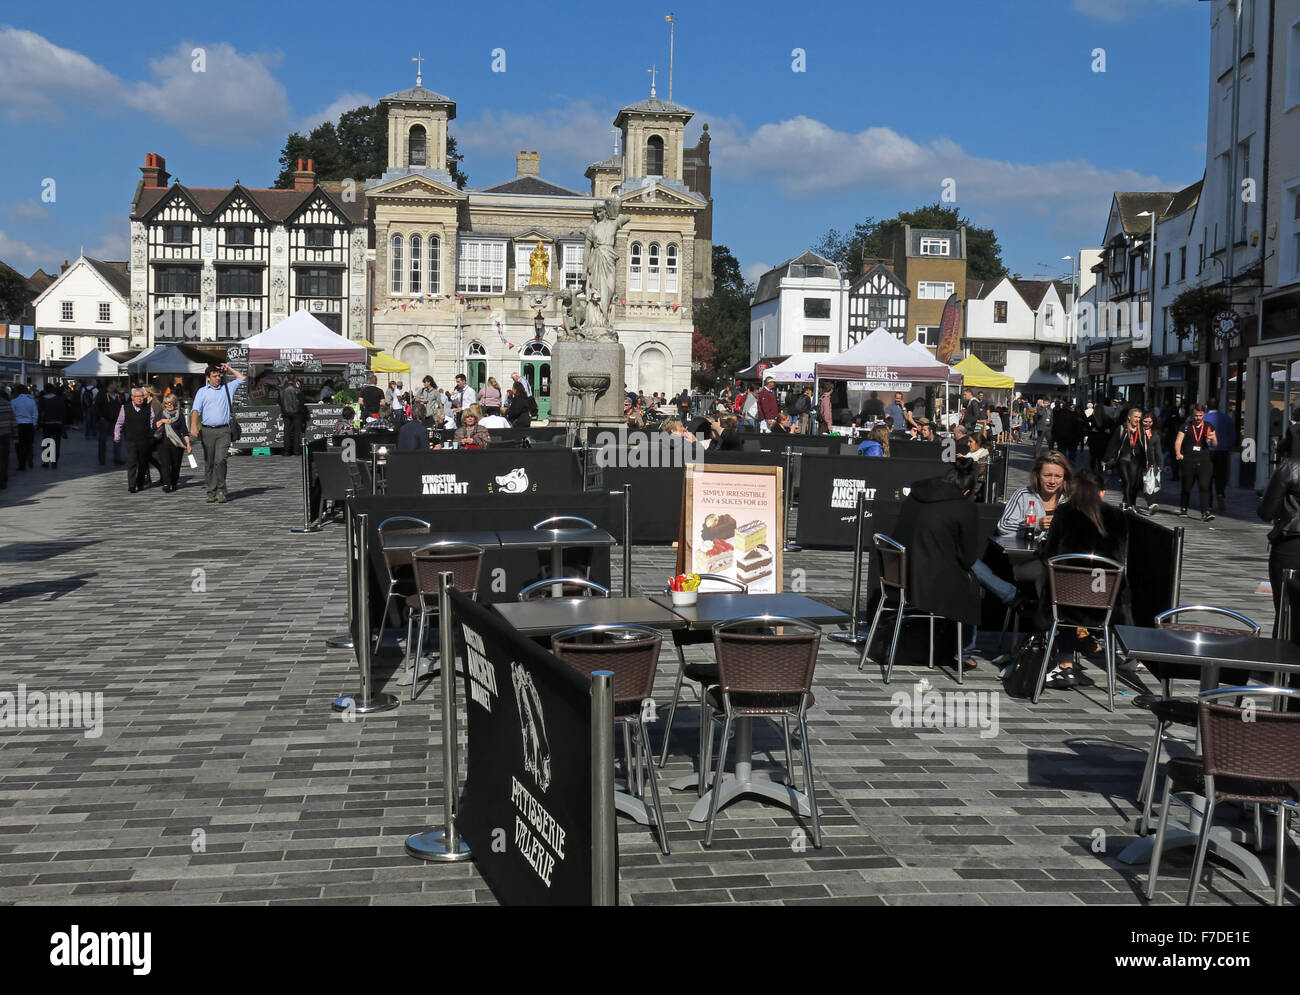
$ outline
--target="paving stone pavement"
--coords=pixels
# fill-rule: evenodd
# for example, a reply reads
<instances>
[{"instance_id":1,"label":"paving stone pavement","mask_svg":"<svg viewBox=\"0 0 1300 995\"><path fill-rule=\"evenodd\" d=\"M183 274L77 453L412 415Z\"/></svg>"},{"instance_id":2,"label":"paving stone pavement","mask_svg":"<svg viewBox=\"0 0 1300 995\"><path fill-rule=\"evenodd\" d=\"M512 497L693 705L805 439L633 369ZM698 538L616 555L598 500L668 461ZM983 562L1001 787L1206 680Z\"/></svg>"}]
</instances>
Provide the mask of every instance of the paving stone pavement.
<instances>
[{"instance_id":1,"label":"paving stone pavement","mask_svg":"<svg viewBox=\"0 0 1300 995\"><path fill-rule=\"evenodd\" d=\"M128 496L121 469L95 466L94 446L73 433L58 470L14 474L0 497L0 688L103 692L103 734L93 739L75 730L0 730L0 904L439 904L495 901L472 865L429 866L404 855L404 837L438 823L441 810L441 738L434 691L389 712L345 723L328 706L336 695L355 690L356 668L351 652L324 649L323 637L345 628L343 532L336 524L315 535L289 534L301 515L296 459L238 457L231 462L231 503L205 505L201 474L186 469L187 487ZM911 728L892 724L892 696L925 675L940 692L955 688L951 670L899 667L889 687L845 645L824 639L809 724L825 837L823 849L812 848L808 826L784 810L746 799L721 812L713 849L702 848L703 828L686 820L694 792L664 792L673 855L663 857L645 829L620 819L621 897L625 904L1140 904L1146 870L1116 860L1132 833L1136 787L1151 729L1149 717L1121 695L1114 715L1104 710L1104 687L1047 694L1036 708L1006 697L987 662L964 685L997 705L997 729ZM1253 520L1254 494L1239 491L1215 524L1189 521L1183 599L1227 604L1271 624L1271 600L1254 592L1265 576L1265 527ZM788 554L785 570L802 569L809 595L846 607L852 566L847 552ZM1271 893L1215 866L1201 895L1206 904L1268 905ZM673 565L669 548L633 547L634 578L645 593L658 589ZM697 713L692 704L679 712L666 779L690 770ZM1176 853L1163 866L1159 904L1181 902L1190 861ZM775 727L756 731L757 750L778 763L783 752ZM390 650L375 666L380 681L390 681L398 657ZM656 690L666 702L675 670L665 664ZM1300 861L1291 859L1290 886L1300 885ZM1011 481L1024 480L1026 461L1020 454Z\"/></svg>"}]
</instances>

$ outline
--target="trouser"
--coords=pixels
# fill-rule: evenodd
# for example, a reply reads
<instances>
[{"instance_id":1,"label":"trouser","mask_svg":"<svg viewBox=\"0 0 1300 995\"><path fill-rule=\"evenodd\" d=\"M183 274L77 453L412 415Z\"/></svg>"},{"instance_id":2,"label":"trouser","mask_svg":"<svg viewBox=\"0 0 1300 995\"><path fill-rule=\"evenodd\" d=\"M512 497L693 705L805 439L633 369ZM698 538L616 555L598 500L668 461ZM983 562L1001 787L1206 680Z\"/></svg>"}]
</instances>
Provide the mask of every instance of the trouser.
<instances>
[{"instance_id":1,"label":"trouser","mask_svg":"<svg viewBox=\"0 0 1300 995\"><path fill-rule=\"evenodd\" d=\"M183 447L177 447L165 438L154 449L160 465L162 477L161 484L175 487L178 483L182 458L184 451Z\"/></svg>"},{"instance_id":2,"label":"trouser","mask_svg":"<svg viewBox=\"0 0 1300 995\"><path fill-rule=\"evenodd\" d=\"M96 429L96 421L91 410L83 409L83 419L85 428L84 435L87 440L95 436Z\"/></svg>"},{"instance_id":3,"label":"trouser","mask_svg":"<svg viewBox=\"0 0 1300 995\"><path fill-rule=\"evenodd\" d=\"M7 487L9 471L9 451L12 445L12 433L0 434L0 488Z\"/></svg>"},{"instance_id":4,"label":"trouser","mask_svg":"<svg viewBox=\"0 0 1300 995\"><path fill-rule=\"evenodd\" d=\"M200 434L205 450L205 484L208 497L226 492L227 462L230 446L230 430L228 425L217 428L202 427Z\"/></svg>"},{"instance_id":5,"label":"trouser","mask_svg":"<svg viewBox=\"0 0 1300 995\"><path fill-rule=\"evenodd\" d=\"M1275 612L1273 635L1277 639L1283 579L1283 571L1288 568L1300 570L1300 536L1287 536L1271 544L1268 562L1269 575ZM1300 620L1292 619L1293 633L1300 625Z\"/></svg>"},{"instance_id":6,"label":"trouser","mask_svg":"<svg viewBox=\"0 0 1300 995\"><path fill-rule=\"evenodd\" d=\"M36 425L31 424L17 424L17 466L19 470L33 468L33 443Z\"/></svg>"},{"instance_id":7,"label":"trouser","mask_svg":"<svg viewBox=\"0 0 1300 995\"><path fill-rule=\"evenodd\" d=\"M46 423L41 426L43 440L41 449L42 465L49 463L57 464L61 453L61 443L63 436L63 425L59 423ZM53 438L55 444L51 448L47 442Z\"/></svg>"},{"instance_id":8,"label":"trouser","mask_svg":"<svg viewBox=\"0 0 1300 995\"><path fill-rule=\"evenodd\" d=\"M1202 515L1210 510L1210 491L1212 467L1206 453L1186 457L1181 461L1181 484L1180 507L1185 512L1189 507L1191 491L1194 482L1199 492L1200 508Z\"/></svg>"},{"instance_id":9,"label":"trouser","mask_svg":"<svg viewBox=\"0 0 1300 995\"><path fill-rule=\"evenodd\" d=\"M1122 481L1122 501L1124 505L1135 506L1142 486L1143 470L1139 463L1135 460L1129 459L1120 459L1117 464L1117 468Z\"/></svg>"},{"instance_id":10,"label":"trouser","mask_svg":"<svg viewBox=\"0 0 1300 995\"><path fill-rule=\"evenodd\" d=\"M1212 492L1218 496L1219 501L1226 501L1226 488L1228 479L1230 451L1215 451L1210 454L1212 467Z\"/></svg>"},{"instance_id":11,"label":"trouser","mask_svg":"<svg viewBox=\"0 0 1300 995\"><path fill-rule=\"evenodd\" d=\"M125 440L124 444L125 448L126 470L129 489L141 488L147 486L150 480L149 459L154 444L152 439L136 440Z\"/></svg>"},{"instance_id":12,"label":"trouser","mask_svg":"<svg viewBox=\"0 0 1300 995\"><path fill-rule=\"evenodd\" d=\"M113 435L113 427L105 418L99 418L97 422L98 434L98 461L100 465L106 465L107 457L107 446ZM121 442L114 440L112 444L113 448L113 458L115 463L122 463L122 457Z\"/></svg>"},{"instance_id":13,"label":"trouser","mask_svg":"<svg viewBox=\"0 0 1300 995\"><path fill-rule=\"evenodd\" d=\"M290 456L298 454L301 444L304 425L303 415L284 413L283 419L285 438L285 454Z\"/></svg>"},{"instance_id":14,"label":"trouser","mask_svg":"<svg viewBox=\"0 0 1300 995\"><path fill-rule=\"evenodd\" d=\"M810 415L806 413L798 414L798 428L800 433L804 434L808 434L810 427Z\"/></svg>"},{"instance_id":15,"label":"trouser","mask_svg":"<svg viewBox=\"0 0 1300 995\"><path fill-rule=\"evenodd\" d=\"M996 596L1005 604L1009 604L1015 600L1017 589L1014 583L1007 581L996 575L992 569L982 560L976 560L972 567L972 571L978 582Z\"/></svg>"}]
</instances>

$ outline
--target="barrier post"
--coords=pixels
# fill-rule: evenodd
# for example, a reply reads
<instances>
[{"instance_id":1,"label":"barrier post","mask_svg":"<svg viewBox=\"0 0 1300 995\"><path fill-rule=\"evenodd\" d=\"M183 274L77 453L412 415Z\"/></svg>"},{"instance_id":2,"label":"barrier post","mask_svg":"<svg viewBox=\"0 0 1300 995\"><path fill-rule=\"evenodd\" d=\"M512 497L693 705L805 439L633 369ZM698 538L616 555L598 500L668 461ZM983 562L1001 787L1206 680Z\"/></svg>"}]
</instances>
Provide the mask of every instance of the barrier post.
<instances>
[{"instance_id":1,"label":"barrier post","mask_svg":"<svg viewBox=\"0 0 1300 995\"><path fill-rule=\"evenodd\" d=\"M593 673L591 680L591 756L592 906L613 906L617 903L616 827L613 754L614 748L613 671L601 670Z\"/></svg>"},{"instance_id":2,"label":"barrier post","mask_svg":"<svg viewBox=\"0 0 1300 995\"><path fill-rule=\"evenodd\" d=\"M308 445L304 442L301 447L302 463L303 517L303 525L291 528L292 533L306 533L319 531L322 526L318 524L313 524L310 514L310 458Z\"/></svg>"},{"instance_id":3,"label":"barrier post","mask_svg":"<svg viewBox=\"0 0 1300 995\"><path fill-rule=\"evenodd\" d=\"M412 856L428 861L451 862L467 860L472 856L469 846L459 837L455 821L457 815L458 765L457 747L458 729L455 688L455 650L450 593L453 585L453 573L442 571L439 575L439 627L443 765L443 794L444 828L411 835L405 842L406 850Z\"/></svg>"},{"instance_id":4,"label":"barrier post","mask_svg":"<svg viewBox=\"0 0 1300 995\"><path fill-rule=\"evenodd\" d=\"M622 491L623 495L623 597L632 597L631 584L631 560L630 556L631 540L631 519L630 506L632 489L630 484L625 483Z\"/></svg>"},{"instance_id":5,"label":"barrier post","mask_svg":"<svg viewBox=\"0 0 1300 995\"><path fill-rule=\"evenodd\" d=\"M787 446L785 452L785 470L786 482L784 500L784 552L797 552L803 549L790 536L790 529L791 509L793 501L794 482L793 463L795 455L801 458L802 454Z\"/></svg>"},{"instance_id":6,"label":"barrier post","mask_svg":"<svg viewBox=\"0 0 1300 995\"><path fill-rule=\"evenodd\" d=\"M857 519L854 549L852 597L849 629L847 633L837 632L830 634L828 638L857 646L863 643L867 637L859 633L859 623L863 554L863 548L866 496L865 491L860 490L857 495Z\"/></svg>"},{"instance_id":7,"label":"barrier post","mask_svg":"<svg viewBox=\"0 0 1300 995\"><path fill-rule=\"evenodd\" d=\"M342 695L332 702L334 710L363 714L389 710L398 707L398 700L390 694L374 694L372 688L372 660L370 631L368 547L368 514L361 514L354 517L358 534L356 542L358 562L356 569L356 612L355 647L360 673L360 695Z\"/></svg>"},{"instance_id":8,"label":"barrier post","mask_svg":"<svg viewBox=\"0 0 1300 995\"><path fill-rule=\"evenodd\" d=\"M327 647L352 649L354 645L353 636L355 629L355 613L356 557L352 502L355 497L355 490L350 489L346 492L345 503L345 540L347 579L347 609L348 629L346 633L331 636L325 640Z\"/></svg>"}]
</instances>

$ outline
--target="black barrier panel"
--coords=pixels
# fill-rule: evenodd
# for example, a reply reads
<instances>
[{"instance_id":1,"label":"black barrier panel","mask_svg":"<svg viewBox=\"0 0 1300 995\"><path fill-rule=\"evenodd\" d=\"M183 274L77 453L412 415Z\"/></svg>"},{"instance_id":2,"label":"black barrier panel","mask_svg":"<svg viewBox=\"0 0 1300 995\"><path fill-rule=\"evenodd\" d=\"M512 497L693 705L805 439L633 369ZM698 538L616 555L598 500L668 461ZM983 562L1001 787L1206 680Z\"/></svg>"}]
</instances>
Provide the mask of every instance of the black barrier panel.
<instances>
[{"instance_id":1,"label":"black barrier panel","mask_svg":"<svg viewBox=\"0 0 1300 995\"><path fill-rule=\"evenodd\" d=\"M281 415L278 408L270 406L234 406L234 416L241 433L240 442L233 444L242 450L257 447L279 448L283 446L283 428Z\"/></svg>"},{"instance_id":2,"label":"black barrier panel","mask_svg":"<svg viewBox=\"0 0 1300 995\"><path fill-rule=\"evenodd\" d=\"M537 499L543 495L581 491L583 484L576 454L568 449L512 449L497 451L490 449L390 453L386 470L386 491L389 495L456 496L525 501L535 508Z\"/></svg>"},{"instance_id":3,"label":"black barrier panel","mask_svg":"<svg viewBox=\"0 0 1300 995\"><path fill-rule=\"evenodd\" d=\"M891 458L896 457L940 461L945 447L942 442L926 442L909 439L900 439L890 438L890 452Z\"/></svg>"},{"instance_id":4,"label":"black barrier panel","mask_svg":"<svg viewBox=\"0 0 1300 995\"><path fill-rule=\"evenodd\" d=\"M590 681L470 599L452 591L456 649L464 663L465 704L468 746L465 781L456 823L474 855L476 867L502 905L590 905L592 901L592 774Z\"/></svg>"},{"instance_id":5,"label":"black barrier panel","mask_svg":"<svg viewBox=\"0 0 1300 995\"><path fill-rule=\"evenodd\" d=\"M306 406L308 413L308 422L306 430L306 437L309 442L319 439L327 439L332 437L334 426L342 417L344 405L324 404L312 404Z\"/></svg>"},{"instance_id":6,"label":"black barrier panel","mask_svg":"<svg viewBox=\"0 0 1300 995\"><path fill-rule=\"evenodd\" d=\"M1129 526L1129 546L1126 576L1129 585L1134 624L1140 626L1153 626L1156 614L1177 606L1177 589L1181 555L1181 543L1175 531L1139 515L1129 514L1127 518Z\"/></svg>"},{"instance_id":7,"label":"black barrier panel","mask_svg":"<svg viewBox=\"0 0 1300 995\"><path fill-rule=\"evenodd\" d=\"M785 456L783 452L739 451L723 451L715 450L711 447L705 454L705 462L709 463L754 465L765 466L785 466Z\"/></svg>"},{"instance_id":8,"label":"black barrier panel","mask_svg":"<svg viewBox=\"0 0 1300 995\"><path fill-rule=\"evenodd\" d=\"M353 501L353 514L369 514L368 548L370 555L372 606L372 619L379 620L388 583L377 526L390 517L408 515L429 522L437 538L454 538L456 533L527 529L543 519L564 513L584 517L620 539L622 514L621 499L602 492L580 492L545 495L546 499L525 505L503 500L494 503L484 498L427 497L359 494ZM481 604L515 600L520 589L549 575L550 551L495 547L486 548L480 576L478 597ZM609 547L591 548L589 579L608 587L611 579ZM576 551L565 554L565 566L585 559Z\"/></svg>"},{"instance_id":9,"label":"black barrier panel","mask_svg":"<svg viewBox=\"0 0 1300 995\"><path fill-rule=\"evenodd\" d=\"M905 495L904 490L918 481L942 475L946 465L926 459L908 459L804 455L802 461L796 541L799 545L835 548L852 548L855 536L857 492L865 489L869 508L878 500L901 500Z\"/></svg>"},{"instance_id":10,"label":"black barrier panel","mask_svg":"<svg viewBox=\"0 0 1300 995\"><path fill-rule=\"evenodd\" d=\"M562 426L541 426L543 427L517 428L497 428L489 429L489 436L493 445L514 443L519 444L526 440L535 445L564 446L566 439L566 429Z\"/></svg>"},{"instance_id":11,"label":"black barrier panel","mask_svg":"<svg viewBox=\"0 0 1300 995\"><path fill-rule=\"evenodd\" d=\"M746 432L737 432L738 436L744 445L747 452L783 452L788 447L800 452L809 452L826 455L834 455L842 451L841 446L850 440L842 440L841 436Z\"/></svg>"},{"instance_id":12,"label":"black barrier panel","mask_svg":"<svg viewBox=\"0 0 1300 995\"><path fill-rule=\"evenodd\" d=\"M679 539L680 519L684 480L684 467L633 467L616 460L619 465L607 466L602 469L602 491L615 491L630 483L632 489L631 526L633 545L659 545L675 543ZM611 529L617 536L620 530Z\"/></svg>"}]
</instances>

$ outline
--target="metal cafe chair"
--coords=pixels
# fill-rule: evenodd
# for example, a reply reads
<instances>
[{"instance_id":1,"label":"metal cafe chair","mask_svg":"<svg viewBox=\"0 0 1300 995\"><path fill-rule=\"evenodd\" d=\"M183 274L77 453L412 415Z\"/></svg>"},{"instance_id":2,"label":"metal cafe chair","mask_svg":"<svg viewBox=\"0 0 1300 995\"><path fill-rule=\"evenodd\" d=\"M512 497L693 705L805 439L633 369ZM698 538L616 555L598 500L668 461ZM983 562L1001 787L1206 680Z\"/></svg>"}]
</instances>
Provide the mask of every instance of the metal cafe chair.
<instances>
[{"instance_id":1,"label":"metal cafe chair","mask_svg":"<svg viewBox=\"0 0 1300 995\"><path fill-rule=\"evenodd\" d=\"M1052 606L1052 622L1032 700L1036 704L1044 687L1058 630L1065 626L1085 628L1100 632L1104 641L1110 711L1114 712L1115 668L1115 650L1112 623L1114 609L1125 573L1124 565L1114 560L1094 554L1063 554L1047 560L1049 587ZM1093 616L1070 613L1104 611L1104 621L1098 625Z\"/></svg>"},{"instance_id":2,"label":"metal cafe chair","mask_svg":"<svg viewBox=\"0 0 1300 995\"><path fill-rule=\"evenodd\" d=\"M706 692L705 704L714 716L721 715L723 724L704 843L705 847L711 846L722 785L729 737L733 722L749 721L758 716L781 717L784 734L788 776L794 780L789 727L790 719L797 719L815 848L821 848L821 833L806 719L807 708L813 703L812 682L821 635L820 628L807 620L773 616L752 616L718 623L712 631L720 681ZM737 765L751 760L736 753Z\"/></svg>"},{"instance_id":3,"label":"metal cafe chair","mask_svg":"<svg viewBox=\"0 0 1300 995\"><path fill-rule=\"evenodd\" d=\"M625 785L628 793L644 799L643 765L647 769L652 801L647 817L652 813L663 855L670 853L657 779L643 720L643 703L652 698L662 638L659 632L640 624L579 626L561 631L552 637L551 650L557 658L585 675L601 670L613 671L614 719L623 728ZM623 806L625 810L645 807L643 799L640 806Z\"/></svg>"},{"instance_id":4,"label":"metal cafe chair","mask_svg":"<svg viewBox=\"0 0 1300 995\"><path fill-rule=\"evenodd\" d=\"M407 668L413 668L411 686L410 700L415 700L420 677L419 668L428 621L439 614L439 574L451 571L453 588L470 597L476 599L484 549L476 545L448 540L443 540L422 546L410 553L417 592L406 599L408 609L407 650ZM418 615L419 622L418 635L412 648L411 633Z\"/></svg>"},{"instance_id":5,"label":"metal cafe chair","mask_svg":"<svg viewBox=\"0 0 1300 995\"><path fill-rule=\"evenodd\" d=\"M1156 719L1156 730L1147 754L1138 799L1144 806L1138 829L1139 835L1147 834L1153 805L1160 755L1173 725L1196 729L1198 712L1196 699L1175 697L1172 693L1172 681L1176 679L1200 680L1201 668L1192 664L1151 663L1144 663L1154 678L1161 682L1161 695L1140 695L1134 698L1134 706L1149 710ZM1247 617L1228 609L1206 605L1187 605L1173 608L1159 614L1154 619L1157 628L1213 634L1245 634L1258 637L1262 627ZM1237 623L1232 626L1181 620L1180 615L1210 615ZM1246 684L1249 676L1248 671L1222 671L1219 683Z\"/></svg>"},{"instance_id":6,"label":"metal cafe chair","mask_svg":"<svg viewBox=\"0 0 1300 995\"><path fill-rule=\"evenodd\" d=\"M596 582L580 577L545 579L530 583L518 592L517 599L522 602L552 598L591 597L609 598L611 594L610 590ZM560 589L559 593L555 593L556 588Z\"/></svg>"},{"instance_id":7,"label":"metal cafe chair","mask_svg":"<svg viewBox=\"0 0 1300 995\"><path fill-rule=\"evenodd\" d=\"M1273 711L1253 707L1234 707L1216 703L1218 698L1263 695L1281 700L1300 698L1300 689L1273 687L1241 686L1211 689L1200 692L1198 709L1203 756L1174 758L1169 761L1160 819L1152 853L1146 895L1151 900L1156 888L1171 798L1174 793L1188 793L1205 797L1206 803L1185 904L1193 906L1202 873L1216 806L1223 801L1277 806L1275 885L1275 905L1282 906L1285 886L1286 819L1300 801L1300 712Z\"/></svg>"},{"instance_id":8,"label":"metal cafe chair","mask_svg":"<svg viewBox=\"0 0 1300 995\"><path fill-rule=\"evenodd\" d=\"M882 614L887 611L895 613L896 619L885 669L884 684L890 683L898 645L904 621L912 619L928 619L930 623L929 644L929 666L934 666L934 622L944 617L912 607L907 603L908 563L906 547L881 532L872 535L872 543L880 557L880 599L859 660L858 671L862 670L868 661L870 651ZM964 683L964 662L962 655L964 644L962 623L957 622L957 676L959 685Z\"/></svg>"},{"instance_id":9,"label":"metal cafe chair","mask_svg":"<svg viewBox=\"0 0 1300 995\"><path fill-rule=\"evenodd\" d=\"M380 523L377 529L383 562L388 576L388 587L378 635L375 640L374 651L378 652L382 643L391 604L394 598L400 598L399 587L409 586L410 576L406 569L411 565L411 552L410 548L388 549L385 541L387 537L399 535L428 535L432 527L427 521L411 516L393 516Z\"/></svg>"},{"instance_id":10,"label":"metal cafe chair","mask_svg":"<svg viewBox=\"0 0 1300 995\"><path fill-rule=\"evenodd\" d=\"M716 662L687 664L684 654L684 646L712 643L712 634L707 631L683 630L673 631L673 639L679 663L672 699L664 728L664 739L659 764L662 768L666 763L673 720L678 706L684 677L700 685L695 697L703 703L704 689L718 682L718 670ZM703 594L706 584L730 592L748 594L748 584L722 575L704 573L700 575L700 590ZM701 796L708 780L708 766L704 762L707 724L701 710L700 733L700 775L698 789ZM670 593L670 588L665 585L664 594Z\"/></svg>"},{"instance_id":11,"label":"metal cafe chair","mask_svg":"<svg viewBox=\"0 0 1300 995\"><path fill-rule=\"evenodd\" d=\"M584 517L573 515L556 515L532 524L532 531L540 531L563 528L581 528L594 529L598 528L595 523ZM576 563L574 569L584 577L590 575L591 553L589 548L572 549ZM552 554L547 551L540 551L538 557L542 577L549 577L554 571L553 565L555 561Z\"/></svg>"}]
</instances>

